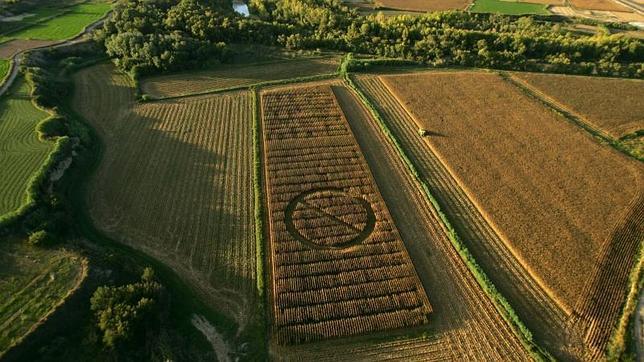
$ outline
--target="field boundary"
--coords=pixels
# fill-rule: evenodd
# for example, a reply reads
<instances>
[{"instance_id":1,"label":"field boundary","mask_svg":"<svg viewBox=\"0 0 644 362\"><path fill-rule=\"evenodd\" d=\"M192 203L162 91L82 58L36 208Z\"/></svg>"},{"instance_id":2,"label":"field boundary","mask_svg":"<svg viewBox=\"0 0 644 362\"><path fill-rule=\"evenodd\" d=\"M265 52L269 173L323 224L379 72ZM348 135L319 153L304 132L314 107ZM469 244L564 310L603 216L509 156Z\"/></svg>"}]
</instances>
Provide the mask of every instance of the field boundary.
<instances>
[{"instance_id":1,"label":"field boundary","mask_svg":"<svg viewBox=\"0 0 644 362\"><path fill-rule=\"evenodd\" d=\"M544 93L536 89L522 80L518 79L508 72L500 71L498 74L505 80L520 90L529 97L539 102L552 111L558 114L571 123L577 126L585 131L601 143L608 145L627 156L635 159L644 163L644 157L638 156L620 142L623 138L614 138L610 136L603 131L595 127L582 116L570 110ZM626 134L624 137L630 136Z\"/></svg>"},{"instance_id":2,"label":"field boundary","mask_svg":"<svg viewBox=\"0 0 644 362\"><path fill-rule=\"evenodd\" d=\"M490 298L497 309L511 327L524 346L535 359L541 361L554 359L549 353L536 344L530 331L520 319L508 301L501 295L462 241L447 217L442 211L436 199L431 192L427 184L420 175L416 166L407 155L402 146L364 92L355 84L348 72L345 72L344 78L351 89L353 89L376 120L381 129L393 144L414 178L420 185L427 200L431 203L445 228L450 241L474 276L478 283ZM351 58L346 60L350 62Z\"/></svg>"},{"instance_id":3,"label":"field boundary","mask_svg":"<svg viewBox=\"0 0 644 362\"><path fill-rule=\"evenodd\" d=\"M148 102L156 102L168 100L173 100L193 97L205 95L210 95L235 91L242 90L248 90L253 88L257 89L272 86L306 82L330 79L340 76L339 70L333 73L328 73L310 76L289 78L270 81L259 82L247 85L235 86L197 92L174 96L162 97L153 97L147 94L142 94L139 101Z\"/></svg>"},{"instance_id":4,"label":"field boundary","mask_svg":"<svg viewBox=\"0 0 644 362\"><path fill-rule=\"evenodd\" d=\"M618 320L615 324L605 351L605 356L608 361L618 361L623 359L625 353L630 340L628 328L632 320L635 318L637 309L639 295L644 285L644 276L642 273L642 268L644 265L644 244L640 243L640 247L637 256L636 260L630 272L627 288L627 295L622 305Z\"/></svg>"}]
</instances>

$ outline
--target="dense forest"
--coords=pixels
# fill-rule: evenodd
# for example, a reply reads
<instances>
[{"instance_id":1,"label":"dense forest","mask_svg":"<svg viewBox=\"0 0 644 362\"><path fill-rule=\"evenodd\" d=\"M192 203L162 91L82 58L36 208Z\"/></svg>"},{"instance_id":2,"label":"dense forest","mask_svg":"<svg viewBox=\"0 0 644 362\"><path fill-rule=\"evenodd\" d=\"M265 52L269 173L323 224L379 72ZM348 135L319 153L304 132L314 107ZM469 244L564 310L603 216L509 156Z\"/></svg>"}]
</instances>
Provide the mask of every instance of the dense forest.
<instances>
[{"instance_id":1,"label":"dense forest","mask_svg":"<svg viewBox=\"0 0 644 362\"><path fill-rule=\"evenodd\" d=\"M249 4L252 16L247 18L234 14L228 3L220 1L174 0L121 0L116 4L114 14L97 38L105 44L108 54L115 58L118 66L135 74L182 69L225 62L230 56L230 43L249 43L282 46L291 49L320 49L352 52L359 54L419 61L434 66L477 66L494 68L640 77L644 75L644 45L642 40L607 34L590 36L571 33L558 23L530 17L518 17L460 12L433 13L415 17L407 16L386 17L381 14L362 16L337 0L251 0Z\"/></svg>"}]
</instances>

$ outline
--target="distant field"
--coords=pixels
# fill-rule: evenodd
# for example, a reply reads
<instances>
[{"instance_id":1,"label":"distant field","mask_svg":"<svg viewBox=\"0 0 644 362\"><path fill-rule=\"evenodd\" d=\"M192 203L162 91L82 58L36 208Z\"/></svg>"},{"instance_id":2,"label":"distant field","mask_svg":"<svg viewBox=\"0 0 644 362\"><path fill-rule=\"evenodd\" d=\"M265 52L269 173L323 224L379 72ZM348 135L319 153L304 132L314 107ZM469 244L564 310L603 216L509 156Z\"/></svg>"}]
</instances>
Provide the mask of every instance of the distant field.
<instances>
[{"instance_id":1,"label":"distant field","mask_svg":"<svg viewBox=\"0 0 644 362\"><path fill-rule=\"evenodd\" d=\"M16 39L55 40L62 40L71 38L78 34L88 25L99 19L108 12L112 4L105 2L95 2L76 5L65 10L65 12L59 16L29 26L23 29L7 34L8 37Z\"/></svg>"},{"instance_id":2,"label":"distant field","mask_svg":"<svg viewBox=\"0 0 644 362\"><path fill-rule=\"evenodd\" d=\"M601 351L606 342L624 292L620 286L625 283L638 241L632 226L642 222L644 203L641 190L644 173L640 164L630 160L606 146L597 143L583 131L546 109L495 74L458 72L454 73L428 73L382 77L383 81L415 118L416 125L430 131L425 140L451 172L518 259L563 306L594 322L585 342Z\"/></svg>"},{"instance_id":3,"label":"distant field","mask_svg":"<svg viewBox=\"0 0 644 362\"><path fill-rule=\"evenodd\" d=\"M103 158L99 168L89 184L89 213L98 228L114 239L135 247L161 259L205 296L208 302L243 326L247 320L255 317L257 305L253 182L252 111L250 93L242 92L144 104L135 103L133 86L126 75L115 73L111 65L97 65L83 70L75 75L76 92L73 98L74 107L97 131L105 146Z\"/></svg>"},{"instance_id":4,"label":"distant field","mask_svg":"<svg viewBox=\"0 0 644 362\"><path fill-rule=\"evenodd\" d=\"M3 297L0 301L0 356L27 334L37 323L54 309L67 295L72 290L81 282L85 275L83 271L83 264L79 256L69 251L53 249L31 247L22 242L7 240L3 240L0 244L0 293Z\"/></svg>"},{"instance_id":5,"label":"distant field","mask_svg":"<svg viewBox=\"0 0 644 362\"><path fill-rule=\"evenodd\" d=\"M382 7L406 11L427 12L435 11L458 10L464 10L471 2L471 0L377 0L376 3Z\"/></svg>"},{"instance_id":6,"label":"distant field","mask_svg":"<svg viewBox=\"0 0 644 362\"><path fill-rule=\"evenodd\" d=\"M53 148L53 142L41 142L38 138L35 129L37 123L50 115L35 107L31 101L29 94L30 90L28 86L22 79L18 78L9 92L0 98L0 171L0 215L16 210L25 201L25 193L31 177L41 166Z\"/></svg>"},{"instance_id":7,"label":"distant field","mask_svg":"<svg viewBox=\"0 0 644 362\"><path fill-rule=\"evenodd\" d=\"M606 133L616 139L644 129L644 81L640 80L617 79L593 77L529 73L513 73L514 77L518 78L572 112L581 115L594 128Z\"/></svg>"},{"instance_id":8,"label":"distant field","mask_svg":"<svg viewBox=\"0 0 644 362\"><path fill-rule=\"evenodd\" d=\"M535 4L524 2L516 2L497 0L475 0L474 4L470 7L470 11L484 13L497 13L511 15L538 14L536 15L548 15L549 13L544 4Z\"/></svg>"},{"instance_id":9,"label":"distant field","mask_svg":"<svg viewBox=\"0 0 644 362\"><path fill-rule=\"evenodd\" d=\"M611 0L569 0L572 6L580 9L591 10L613 11L622 12L631 12L633 11L629 8L619 4L615 1Z\"/></svg>"},{"instance_id":10,"label":"distant field","mask_svg":"<svg viewBox=\"0 0 644 362\"><path fill-rule=\"evenodd\" d=\"M262 93L263 132L265 145L266 176L269 211L273 290L273 312L275 335L279 344L288 344L427 324L431 307L411 260L331 88L327 85L313 87L275 90Z\"/></svg>"},{"instance_id":11,"label":"distant field","mask_svg":"<svg viewBox=\"0 0 644 362\"><path fill-rule=\"evenodd\" d=\"M216 69L154 77L142 80L142 91L154 97L166 97L203 92L232 87L247 86L257 83L282 79L334 73L339 65L339 57L325 57L321 58L300 59L275 62L270 64L232 65L221 65Z\"/></svg>"}]
</instances>

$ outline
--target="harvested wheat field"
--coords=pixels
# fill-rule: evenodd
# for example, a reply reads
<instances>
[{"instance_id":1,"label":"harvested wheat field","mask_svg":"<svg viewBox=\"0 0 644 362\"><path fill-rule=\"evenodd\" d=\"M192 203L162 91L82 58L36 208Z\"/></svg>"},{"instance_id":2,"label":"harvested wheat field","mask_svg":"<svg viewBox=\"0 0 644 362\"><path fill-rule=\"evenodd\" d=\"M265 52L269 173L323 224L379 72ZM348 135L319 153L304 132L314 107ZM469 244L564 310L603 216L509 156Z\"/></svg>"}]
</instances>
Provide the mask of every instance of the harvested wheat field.
<instances>
[{"instance_id":1,"label":"harvested wheat field","mask_svg":"<svg viewBox=\"0 0 644 362\"><path fill-rule=\"evenodd\" d=\"M452 10L461 10L466 8L466 7L473 2L469 0L376 0L376 4L382 7L399 10L421 12L441 11Z\"/></svg>"},{"instance_id":2,"label":"harvested wheat field","mask_svg":"<svg viewBox=\"0 0 644 362\"><path fill-rule=\"evenodd\" d=\"M142 81L141 87L143 92L157 98L161 98L213 91L226 88L248 86L258 83L292 78L334 73L339 65L339 57L319 57L281 61L269 63L240 65L221 65L217 69L152 77Z\"/></svg>"},{"instance_id":3,"label":"harvested wheat field","mask_svg":"<svg viewBox=\"0 0 644 362\"><path fill-rule=\"evenodd\" d=\"M611 0L570 0L570 4L575 8L586 10L597 10L602 11L621 12L632 13L631 9L625 6L621 5L615 1Z\"/></svg>"},{"instance_id":4,"label":"harvested wheat field","mask_svg":"<svg viewBox=\"0 0 644 362\"><path fill-rule=\"evenodd\" d=\"M585 342L593 348L593 356L601 352L619 309L633 256L638 246L637 236L642 234L642 166L613 150L597 143L583 131L550 111L495 74L468 72L442 72L405 75L382 76L383 82L414 118L418 126L428 131L426 143L444 164L513 254L555 301L586 331Z\"/></svg>"},{"instance_id":5,"label":"harvested wheat field","mask_svg":"<svg viewBox=\"0 0 644 362\"><path fill-rule=\"evenodd\" d=\"M154 103L135 104L134 91L128 77L115 71L111 65L98 65L80 71L74 78L76 89L73 100L74 109L95 128L104 145L104 152L100 166L90 182L88 206L90 215L97 226L110 237L144 251L166 263L203 295L210 304L237 321L241 330L257 309L256 287L255 228L253 219L254 201L252 182L252 106L250 93L243 92Z\"/></svg>"},{"instance_id":6,"label":"harvested wheat field","mask_svg":"<svg viewBox=\"0 0 644 362\"><path fill-rule=\"evenodd\" d=\"M586 123L613 138L617 139L640 130L644 130L644 103L641 99L644 95L644 81L640 80L605 78L581 76L530 73L513 73L512 76L564 108L582 117Z\"/></svg>"},{"instance_id":7,"label":"harvested wheat field","mask_svg":"<svg viewBox=\"0 0 644 362\"><path fill-rule=\"evenodd\" d=\"M274 336L280 345L426 324L431 308L427 296L357 144L328 84L327 86L278 90L263 93L261 97L269 212L271 261L272 267Z\"/></svg>"}]
</instances>

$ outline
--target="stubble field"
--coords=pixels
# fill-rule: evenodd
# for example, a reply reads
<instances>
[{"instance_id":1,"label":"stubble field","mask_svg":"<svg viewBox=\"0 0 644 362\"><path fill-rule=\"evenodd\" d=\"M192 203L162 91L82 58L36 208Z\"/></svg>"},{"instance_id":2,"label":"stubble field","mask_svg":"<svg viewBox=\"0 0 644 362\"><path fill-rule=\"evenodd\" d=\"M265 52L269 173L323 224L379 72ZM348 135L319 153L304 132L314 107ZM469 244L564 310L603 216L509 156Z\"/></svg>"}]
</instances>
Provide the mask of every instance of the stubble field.
<instances>
[{"instance_id":1,"label":"stubble field","mask_svg":"<svg viewBox=\"0 0 644 362\"><path fill-rule=\"evenodd\" d=\"M99 65L82 70L74 76L76 90L73 101L74 107L97 131L103 142L105 151L99 168L89 184L89 213L96 225L111 237L155 256L170 266L221 312L234 318L242 330L257 308L254 209L252 178L252 111L250 93L244 92L155 103L135 104L132 85L126 75L118 73L109 65Z\"/></svg>"},{"instance_id":2,"label":"stubble field","mask_svg":"<svg viewBox=\"0 0 644 362\"><path fill-rule=\"evenodd\" d=\"M299 59L273 62L269 64L221 65L218 69L158 76L144 79L141 86L143 92L153 97L158 98L170 97L218 90L233 87L249 86L253 84L284 79L334 73L339 65L339 59L335 57L317 57L319 58Z\"/></svg>"},{"instance_id":3,"label":"stubble field","mask_svg":"<svg viewBox=\"0 0 644 362\"><path fill-rule=\"evenodd\" d=\"M644 103L641 98L644 93L644 81L640 80L605 78L565 75L530 73L513 73L512 76L522 81L572 112L578 114L593 127L608 134L612 138L618 139L644 129Z\"/></svg>"},{"instance_id":4,"label":"stubble field","mask_svg":"<svg viewBox=\"0 0 644 362\"><path fill-rule=\"evenodd\" d=\"M586 343L598 350L606 343L607 334L619 308L612 303L620 301L634 252L629 253L637 244L637 232L631 220L639 220L642 203L639 193L642 173L640 166L612 150L594 143L589 136L528 98L494 74L470 73L430 73L410 76L383 76L383 81L413 116L418 126L428 130L427 144L449 170L496 232L529 272L569 314L573 310L581 315L582 322L593 326L586 334ZM605 273L616 276L604 302L588 303L598 292ZM515 105L510 109L503 105L509 102Z\"/></svg>"},{"instance_id":5,"label":"stubble field","mask_svg":"<svg viewBox=\"0 0 644 362\"><path fill-rule=\"evenodd\" d=\"M366 160L372 174L426 291L430 296L432 311L429 324L415 328L366 335L285 347L274 346L274 354L280 360L306 359L324 361L354 361L391 360L419 361L438 360L477 360L484 359L507 360L529 360L528 355L515 335L478 284L452 245L433 208L427 201L393 147L357 98L345 86L333 85L333 91Z\"/></svg>"}]
</instances>

